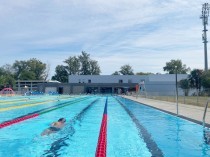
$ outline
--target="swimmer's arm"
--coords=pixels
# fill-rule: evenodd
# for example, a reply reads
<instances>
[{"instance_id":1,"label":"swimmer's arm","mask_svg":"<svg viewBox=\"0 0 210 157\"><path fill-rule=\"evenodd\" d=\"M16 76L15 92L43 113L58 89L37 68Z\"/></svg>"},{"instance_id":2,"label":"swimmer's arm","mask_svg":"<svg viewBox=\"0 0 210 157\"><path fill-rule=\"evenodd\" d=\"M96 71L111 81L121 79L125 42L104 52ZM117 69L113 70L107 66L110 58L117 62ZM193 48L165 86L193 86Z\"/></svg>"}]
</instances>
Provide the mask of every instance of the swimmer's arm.
<instances>
[{"instance_id":1,"label":"swimmer's arm","mask_svg":"<svg viewBox=\"0 0 210 157\"><path fill-rule=\"evenodd\" d=\"M50 126L55 126L56 124L56 122L54 122L50 124L52 125Z\"/></svg>"}]
</instances>

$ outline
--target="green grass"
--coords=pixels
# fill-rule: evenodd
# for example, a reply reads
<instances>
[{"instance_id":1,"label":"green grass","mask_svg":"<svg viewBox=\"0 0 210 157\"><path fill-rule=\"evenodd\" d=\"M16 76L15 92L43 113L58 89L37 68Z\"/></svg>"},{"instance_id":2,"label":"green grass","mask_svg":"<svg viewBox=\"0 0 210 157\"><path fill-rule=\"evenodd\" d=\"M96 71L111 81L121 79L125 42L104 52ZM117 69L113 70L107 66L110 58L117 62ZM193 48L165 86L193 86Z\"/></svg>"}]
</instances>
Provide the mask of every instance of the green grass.
<instances>
[{"instance_id":1,"label":"green grass","mask_svg":"<svg viewBox=\"0 0 210 157\"><path fill-rule=\"evenodd\" d=\"M178 98L178 102L183 104L187 104L192 105L204 107L206 104L208 99L210 99L210 97L194 96L179 96ZM176 97L174 96L147 96L147 98L159 100L171 102L176 102ZM209 108L210 106L210 105L208 106Z\"/></svg>"}]
</instances>

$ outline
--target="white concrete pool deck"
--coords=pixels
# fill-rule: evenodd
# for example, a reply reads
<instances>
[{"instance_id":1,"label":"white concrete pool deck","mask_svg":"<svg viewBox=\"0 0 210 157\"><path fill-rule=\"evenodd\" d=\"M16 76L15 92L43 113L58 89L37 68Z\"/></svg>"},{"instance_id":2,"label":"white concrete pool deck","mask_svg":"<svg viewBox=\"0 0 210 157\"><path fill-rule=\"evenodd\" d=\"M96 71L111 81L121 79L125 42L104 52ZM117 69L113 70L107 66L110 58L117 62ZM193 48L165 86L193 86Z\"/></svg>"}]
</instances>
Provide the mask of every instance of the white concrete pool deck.
<instances>
[{"instance_id":1,"label":"white concrete pool deck","mask_svg":"<svg viewBox=\"0 0 210 157\"><path fill-rule=\"evenodd\" d=\"M133 96L128 96L124 95L122 96L126 98L141 103L146 104L146 105L154 107L168 112L176 114L177 110L176 109L176 103L163 101L151 99L143 98L139 97L137 98ZM201 125L202 123L204 111L204 107L195 106L186 104L182 104L180 103L178 104L179 110L179 115L193 120L198 121ZM209 126L210 124L210 108L208 108L206 115L205 121Z\"/></svg>"}]
</instances>

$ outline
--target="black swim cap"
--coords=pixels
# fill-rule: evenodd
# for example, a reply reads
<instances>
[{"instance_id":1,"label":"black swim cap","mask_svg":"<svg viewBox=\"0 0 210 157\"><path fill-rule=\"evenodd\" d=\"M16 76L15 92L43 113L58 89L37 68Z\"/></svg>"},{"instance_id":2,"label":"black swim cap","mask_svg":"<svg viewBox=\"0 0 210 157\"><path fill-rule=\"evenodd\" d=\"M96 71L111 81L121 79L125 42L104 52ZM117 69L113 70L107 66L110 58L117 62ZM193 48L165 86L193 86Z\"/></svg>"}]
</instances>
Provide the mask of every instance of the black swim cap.
<instances>
[{"instance_id":1,"label":"black swim cap","mask_svg":"<svg viewBox=\"0 0 210 157\"><path fill-rule=\"evenodd\" d=\"M65 118L61 118L57 121L59 122L64 121L65 122L66 121Z\"/></svg>"}]
</instances>

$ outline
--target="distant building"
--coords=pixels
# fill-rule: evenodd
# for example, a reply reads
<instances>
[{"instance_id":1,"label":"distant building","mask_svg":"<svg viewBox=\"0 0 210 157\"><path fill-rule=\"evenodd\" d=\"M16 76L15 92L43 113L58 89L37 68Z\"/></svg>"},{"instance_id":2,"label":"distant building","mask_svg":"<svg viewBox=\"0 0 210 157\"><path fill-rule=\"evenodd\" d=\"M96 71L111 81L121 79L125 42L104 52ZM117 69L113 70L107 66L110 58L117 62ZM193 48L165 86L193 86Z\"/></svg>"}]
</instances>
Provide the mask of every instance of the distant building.
<instances>
[{"instance_id":1,"label":"distant building","mask_svg":"<svg viewBox=\"0 0 210 157\"><path fill-rule=\"evenodd\" d=\"M22 93L26 91L34 91L38 90L37 85L40 83L45 83L48 81L40 80L19 80L17 81L16 82L16 89L20 92Z\"/></svg>"},{"instance_id":2,"label":"distant building","mask_svg":"<svg viewBox=\"0 0 210 157\"><path fill-rule=\"evenodd\" d=\"M144 88L140 89L143 90L154 95L160 93L163 95L174 95L175 91L175 74L163 74L159 75L69 75L68 83L54 83L50 82L44 83L38 85L38 89L43 92L47 92L51 91L53 92L57 92L61 94L69 94L90 93L92 94L97 93L117 93L134 92L137 84L142 84L140 85ZM178 74L177 77L177 81L180 81L181 79L185 79L189 76L186 74ZM180 93L184 92L180 89L179 90L179 94Z\"/></svg>"},{"instance_id":3,"label":"distant building","mask_svg":"<svg viewBox=\"0 0 210 157\"><path fill-rule=\"evenodd\" d=\"M16 82L16 88L18 91L18 92L23 94L24 93L28 91L36 91L40 90L38 88L38 84L43 83L53 82L54 83L60 83L59 81L55 81L51 80L50 81L40 80L19 80L17 81Z\"/></svg>"}]
</instances>

